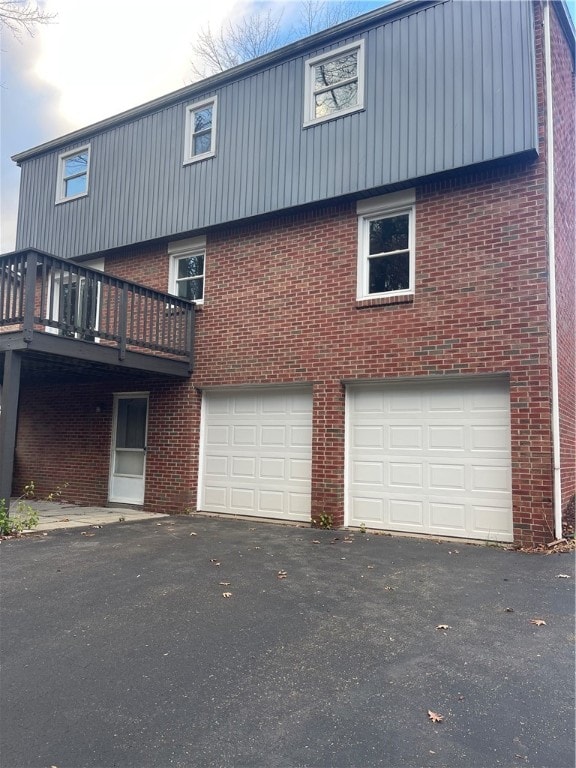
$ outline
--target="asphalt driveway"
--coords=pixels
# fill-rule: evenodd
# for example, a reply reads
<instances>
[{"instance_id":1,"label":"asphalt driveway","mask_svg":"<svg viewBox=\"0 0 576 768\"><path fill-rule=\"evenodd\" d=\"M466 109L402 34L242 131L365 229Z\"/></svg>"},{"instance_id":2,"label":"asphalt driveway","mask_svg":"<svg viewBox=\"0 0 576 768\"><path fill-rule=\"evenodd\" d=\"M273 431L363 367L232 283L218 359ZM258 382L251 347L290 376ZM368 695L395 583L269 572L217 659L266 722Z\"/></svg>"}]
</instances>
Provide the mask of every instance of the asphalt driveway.
<instances>
[{"instance_id":1,"label":"asphalt driveway","mask_svg":"<svg viewBox=\"0 0 576 768\"><path fill-rule=\"evenodd\" d=\"M486 547L215 519L168 518L55 532L0 544L2 586L1 643L1 768L149 768L227 766L359 768L533 766L567 768L574 766L574 562L572 555L528 555ZM427 710L444 716L441 722L432 722Z\"/></svg>"}]
</instances>

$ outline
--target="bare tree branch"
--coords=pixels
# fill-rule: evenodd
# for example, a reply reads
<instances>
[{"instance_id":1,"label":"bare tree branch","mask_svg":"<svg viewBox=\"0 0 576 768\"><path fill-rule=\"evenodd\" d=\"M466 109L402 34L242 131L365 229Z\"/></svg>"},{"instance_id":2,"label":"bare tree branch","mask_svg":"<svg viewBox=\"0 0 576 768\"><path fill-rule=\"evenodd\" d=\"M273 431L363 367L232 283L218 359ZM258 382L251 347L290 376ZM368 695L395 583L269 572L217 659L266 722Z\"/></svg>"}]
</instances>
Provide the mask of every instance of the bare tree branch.
<instances>
[{"instance_id":1,"label":"bare tree branch","mask_svg":"<svg viewBox=\"0 0 576 768\"><path fill-rule=\"evenodd\" d=\"M336 25L346 20L362 14L365 8L361 2L336 2L328 0L301 0L298 4L298 21L294 31L295 39L307 36Z\"/></svg>"},{"instance_id":2,"label":"bare tree branch","mask_svg":"<svg viewBox=\"0 0 576 768\"><path fill-rule=\"evenodd\" d=\"M201 30L192 46L193 58L191 64L192 76L197 80L225 70L274 50L283 45L332 26L362 13L364 9L362 2L330 2L330 0L301 0L297 5L297 22L283 33L281 28L282 14L270 11L259 11L236 20L229 20L215 33L209 26Z\"/></svg>"},{"instance_id":3,"label":"bare tree branch","mask_svg":"<svg viewBox=\"0 0 576 768\"><path fill-rule=\"evenodd\" d=\"M280 33L281 13L273 14L271 10L243 17L236 21L228 20L217 32L213 32L210 27L202 28L192 48L193 52L192 71L195 77L202 78L233 67L264 54L280 46L285 42Z\"/></svg>"},{"instance_id":4,"label":"bare tree branch","mask_svg":"<svg viewBox=\"0 0 576 768\"><path fill-rule=\"evenodd\" d=\"M18 39L24 31L33 37L35 33L35 29L38 24L47 24L52 22L56 18L56 14L47 12L36 2L29 2L26 0L0 0L0 29L4 28L9 30Z\"/></svg>"}]
</instances>

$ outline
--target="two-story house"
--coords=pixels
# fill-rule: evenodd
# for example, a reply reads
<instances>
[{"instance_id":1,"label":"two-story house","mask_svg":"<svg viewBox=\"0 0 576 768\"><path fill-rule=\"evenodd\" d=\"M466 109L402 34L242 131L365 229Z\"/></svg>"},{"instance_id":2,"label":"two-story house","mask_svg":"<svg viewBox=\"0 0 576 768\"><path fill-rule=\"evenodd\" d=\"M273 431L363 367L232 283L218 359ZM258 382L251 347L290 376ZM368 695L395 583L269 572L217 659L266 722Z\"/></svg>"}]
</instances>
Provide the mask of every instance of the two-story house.
<instances>
[{"instance_id":1,"label":"two-story house","mask_svg":"<svg viewBox=\"0 0 576 768\"><path fill-rule=\"evenodd\" d=\"M561 535L562 512L575 493L575 234L574 195L575 35L564 1L402 0L13 157L22 169L16 252L0 257L0 351L3 375L0 497L15 493L32 478L41 493L66 485L66 497L78 503L142 505L150 511L214 513L432 535L521 543L546 541Z\"/></svg>"}]
</instances>

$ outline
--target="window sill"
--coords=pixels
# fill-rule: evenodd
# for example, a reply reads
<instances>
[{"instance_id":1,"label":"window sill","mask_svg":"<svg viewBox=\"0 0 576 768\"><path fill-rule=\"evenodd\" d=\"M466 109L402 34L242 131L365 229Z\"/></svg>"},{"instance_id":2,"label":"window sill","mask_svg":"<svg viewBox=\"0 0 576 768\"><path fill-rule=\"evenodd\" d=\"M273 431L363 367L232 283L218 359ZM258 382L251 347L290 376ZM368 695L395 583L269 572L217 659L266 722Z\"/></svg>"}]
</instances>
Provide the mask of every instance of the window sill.
<instances>
[{"instance_id":1,"label":"window sill","mask_svg":"<svg viewBox=\"0 0 576 768\"><path fill-rule=\"evenodd\" d=\"M402 304L410 304L414 303L414 294L400 294L402 295L380 296L372 298L357 299L356 304L356 309L361 309L380 306L384 306Z\"/></svg>"},{"instance_id":2,"label":"window sill","mask_svg":"<svg viewBox=\"0 0 576 768\"><path fill-rule=\"evenodd\" d=\"M337 119L341 117L359 112L365 111L364 104L360 104L353 107L336 111L327 115L316 118L314 117L306 118L303 123L302 127L305 129L328 122L328 121Z\"/></svg>"},{"instance_id":3,"label":"window sill","mask_svg":"<svg viewBox=\"0 0 576 768\"><path fill-rule=\"evenodd\" d=\"M183 166L186 166L212 158L216 156L216 151L211 151L206 153L201 154L191 157L185 157L183 162Z\"/></svg>"},{"instance_id":4,"label":"window sill","mask_svg":"<svg viewBox=\"0 0 576 768\"><path fill-rule=\"evenodd\" d=\"M58 205L76 200L87 197L89 192L83 192L75 195L72 195L68 197L64 197L56 199L55 204Z\"/></svg>"}]
</instances>

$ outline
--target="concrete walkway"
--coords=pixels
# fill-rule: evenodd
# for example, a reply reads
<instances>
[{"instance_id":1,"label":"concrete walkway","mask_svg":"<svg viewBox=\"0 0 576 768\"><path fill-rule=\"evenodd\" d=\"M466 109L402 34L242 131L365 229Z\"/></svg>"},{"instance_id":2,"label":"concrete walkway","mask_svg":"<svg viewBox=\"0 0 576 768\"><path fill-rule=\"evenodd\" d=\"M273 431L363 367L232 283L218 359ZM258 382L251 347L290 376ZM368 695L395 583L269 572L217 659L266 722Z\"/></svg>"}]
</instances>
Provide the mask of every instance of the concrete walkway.
<instances>
[{"instance_id":1,"label":"concrete walkway","mask_svg":"<svg viewBox=\"0 0 576 768\"><path fill-rule=\"evenodd\" d=\"M30 500L26 502L38 512L39 518L39 525L33 530L38 532L63 529L93 526L100 526L112 523L137 521L163 518L169 515L145 512L137 509L121 507L108 507L80 506L65 502L54 502L38 500ZM12 513L16 513L16 500L13 501Z\"/></svg>"}]
</instances>

